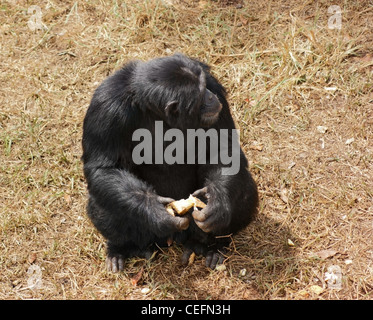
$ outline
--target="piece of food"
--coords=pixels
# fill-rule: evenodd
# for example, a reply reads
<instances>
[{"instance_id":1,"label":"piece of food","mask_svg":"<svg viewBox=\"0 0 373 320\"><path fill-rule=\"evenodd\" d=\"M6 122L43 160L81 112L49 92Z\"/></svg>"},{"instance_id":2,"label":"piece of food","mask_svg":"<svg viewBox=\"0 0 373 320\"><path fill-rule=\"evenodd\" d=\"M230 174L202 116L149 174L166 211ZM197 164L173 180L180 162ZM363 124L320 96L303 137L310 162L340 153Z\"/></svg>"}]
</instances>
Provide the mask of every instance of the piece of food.
<instances>
[{"instance_id":1,"label":"piece of food","mask_svg":"<svg viewBox=\"0 0 373 320\"><path fill-rule=\"evenodd\" d=\"M192 265L194 262L196 256L195 252L192 252L190 256L189 257L188 262L188 266Z\"/></svg>"},{"instance_id":2,"label":"piece of food","mask_svg":"<svg viewBox=\"0 0 373 320\"><path fill-rule=\"evenodd\" d=\"M187 213L190 208L194 207L195 211L198 208L203 208L207 205L206 204L197 198L191 195L190 195L188 199L183 199L176 201L171 202L171 203L166 206L166 210L172 215L183 215Z\"/></svg>"}]
</instances>

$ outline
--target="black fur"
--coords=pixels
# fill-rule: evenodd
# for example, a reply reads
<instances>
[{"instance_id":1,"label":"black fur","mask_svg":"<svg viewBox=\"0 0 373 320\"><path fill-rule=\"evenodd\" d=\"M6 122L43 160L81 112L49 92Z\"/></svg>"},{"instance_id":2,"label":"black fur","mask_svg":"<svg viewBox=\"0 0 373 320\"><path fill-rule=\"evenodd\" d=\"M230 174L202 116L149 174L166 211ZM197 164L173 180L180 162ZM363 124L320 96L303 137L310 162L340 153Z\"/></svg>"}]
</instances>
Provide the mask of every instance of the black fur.
<instances>
[{"instance_id":1,"label":"black fur","mask_svg":"<svg viewBox=\"0 0 373 320\"><path fill-rule=\"evenodd\" d=\"M170 238L185 244L187 250L206 255L215 252L228 243L229 238L215 238L235 233L248 225L257 212L258 198L256 185L249 172L247 160L242 151L240 155L241 163L240 170L236 175L226 176L221 174L222 164L160 164L136 165L132 159L132 149L140 142L132 141L132 135L135 130L141 128L149 129L154 135L154 124L156 120L163 120L164 131L173 128L179 128L185 133L186 129L201 128L231 129L235 128L226 98L225 88L210 74L209 66L180 54L169 57L160 58L145 62L135 61L129 63L104 81L95 92L84 120L83 133L83 151L84 173L88 184L89 198L87 207L89 216L96 227L108 241L108 251L109 267L114 270L123 268L123 259L133 256L149 257L154 249L154 244L165 245ZM207 187L207 195L200 198L209 203L204 210L206 220L196 223L190 214L185 217L173 217L167 213L159 196L172 198L178 200L186 197L203 187ZM217 121L211 124L205 115L209 111L204 99L206 88L215 95L222 107ZM214 262L209 267L215 267Z\"/></svg>"}]
</instances>

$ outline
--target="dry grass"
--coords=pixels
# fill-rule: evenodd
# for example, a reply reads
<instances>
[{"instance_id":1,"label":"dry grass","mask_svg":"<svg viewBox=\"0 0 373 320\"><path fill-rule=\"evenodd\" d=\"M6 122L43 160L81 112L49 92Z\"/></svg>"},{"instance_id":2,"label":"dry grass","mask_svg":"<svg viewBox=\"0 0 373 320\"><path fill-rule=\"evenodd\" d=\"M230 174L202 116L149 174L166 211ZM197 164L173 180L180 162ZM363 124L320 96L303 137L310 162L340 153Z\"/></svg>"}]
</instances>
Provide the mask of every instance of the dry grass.
<instances>
[{"instance_id":1,"label":"dry grass","mask_svg":"<svg viewBox=\"0 0 373 320\"><path fill-rule=\"evenodd\" d=\"M2 1L0 11L0 127L1 148L0 223L0 299L40 298L45 299L373 299L373 131L373 1L334 1L342 7L342 30L328 28L328 1L220 1L125 1L89 1L81 2L49 0L45 1ZM215 74L228 89L232 111L241 132L241 141L260 191L261 201L260 214L254 223L233 239L232 254L226 261L227 271L209 271L202 264L203 258L197 258L193 265L183 268L178 261L182 250L176 246L165 250L152 262L135 259L129 261L125 272L120 274L107 273L104 268L105 251L104 240L94 229L85 215L86 189L80 160L82 121L92 93L99 82L129 59L149 59L176 51L194 56L211 64ZM341 290L330 289L325 281L325 273L330 265L340 265L343 277ZM40 6L45 29L32 32L27 25L30 15L27 10L32 3ZM28 271L31 265L41 267L42 285L34 287ZM144 268L139 286L133 287L130 279ZM327 249L335 250L335 255L321 259L317 253ZM315 291L315 285L324 289L321 293ZM245 268L248 272L240 277L240 271ZM149 288L150 292L143 294L142 288Z\"/></svg>"}]
</instances>

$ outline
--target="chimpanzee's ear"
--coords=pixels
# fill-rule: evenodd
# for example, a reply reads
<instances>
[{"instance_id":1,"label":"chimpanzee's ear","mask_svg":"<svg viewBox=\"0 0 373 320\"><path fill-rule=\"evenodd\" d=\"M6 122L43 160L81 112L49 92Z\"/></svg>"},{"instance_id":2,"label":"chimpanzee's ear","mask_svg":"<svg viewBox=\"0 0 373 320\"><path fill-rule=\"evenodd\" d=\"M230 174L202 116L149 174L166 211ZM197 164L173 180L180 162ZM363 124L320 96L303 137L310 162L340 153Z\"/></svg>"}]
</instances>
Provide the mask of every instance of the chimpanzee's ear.
<instances>
[{"instance_id":1,"label":"chimpanzee's ear","mask_svg":"<svg viewBox=\"0 0 373 320\"><path fill-rule=\"evenodd\" d=\"M165 108L165 113L167 118L171 117L175 117L178 116L179 112L178 105L178 101L172 101L168 103L167 104Z\"/></svg>"}]
</instances>

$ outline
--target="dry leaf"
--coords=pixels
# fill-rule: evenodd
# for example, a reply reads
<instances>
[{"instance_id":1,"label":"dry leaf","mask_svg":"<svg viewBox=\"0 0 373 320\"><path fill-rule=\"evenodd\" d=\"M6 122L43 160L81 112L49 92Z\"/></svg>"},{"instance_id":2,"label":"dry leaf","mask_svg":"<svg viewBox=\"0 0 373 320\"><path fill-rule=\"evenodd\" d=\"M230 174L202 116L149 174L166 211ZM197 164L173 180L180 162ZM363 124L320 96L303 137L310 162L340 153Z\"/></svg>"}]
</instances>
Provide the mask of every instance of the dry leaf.
<instances>
[{"instance_id":1,"label":"dry leaf","mask_svg":"<svg viewBox=\"0 0 373 320\"><path fill-rule=\"evenodd\" d=\"M71 204L71 196L68 194L64 194L64 198L67 204Z\"/></svg>"},{"instance_id":2,"label":"dry leaf","mask_svg":"<svg viewBox=\"0 0 373 320\"><path fill-rule=\"evenodd\" d=\"M288 190L285 188L284 188L279 192L279 196L283 202L287 204L289 203L288 194Z\"/></svg>"},{"instance_id":3,"label":"dry leaf","mask_svg":"<svg viewBox=\"0 0 373 320\"><path fill-rule=\"evenodd\" d=\"M151 290L152 289L146 287L142 289L141 292L143 294L148 294Z\"/></svg>"},{"instance_id":4,"label":"dry leaf","mask_svg":"<svg viewBox=\"0 0 373 320\"><path fill-rule=\"evenodd\" d=\"M354 57L353 59L355 62L368 63L372 61L373 61L373 55L372 53L368 53L362 57Z\"/></svg>"},{"instance_id":5,"label":"dry leaf","mask_svg":"<svg viewBox=\"0 0 373 320\"><path fill-rule=\"evenodd\" d=\"M202 1L199 1L198 7L201 9L209 8L208 7L209 5L207 1L200 0Z\"/></svg>"},{"instance_id":6,"label":"dry leaf","mask_svg":"<svg viewBox=\"0 0 373 320\"><path fill-rule=\"evenodd\" d=\"M140 271L132 278L131 279L131 283L133 286L137 286L138 283L142 276L144 268L142 267Z\"/></svg>"},{"instance_id":7,"label":"dry leaf","mask_svg":"<svg viewBox=\"0 0 373 320\"><path fill-rule=\"evenodd\" d=\"M301 108L298 105L294 104L290 105L287 105L283 108L287 111L290 112L294 112L299 110Z\"/></svg>"},{"instance_id":8,"label":"dry leaf","mask_svg":"<svg viewBox=\"0 0 373 320\"><path fill-rule=\"evenodd\" d=\"M31 253L28 257L28 259L27 259L30 264L31 264L35 262L37 257L36 253L32 252L34 253Z\"/></svg>"},{"instance_id":9,"label":"dry leaf","mask_svg":"<svg viewBox=\"0 0 373 320\"><path fill-rule=\"evenodd\" d=\"M293 168L296 164L297 163L293 161L289 164L288 168L289 170Z\"/></svg>"},{"instance_id":10,"label":"dry leaf","mask_svg":"<svg viewBox=\"0 0 373 320\"><path fill-rule=\"evenodd\" d=\"M251 100L249 103L249 104L251 107L255 107L257 103L257 101L255 100Z\"/></svg>"},{"instance_id":11,"label":"dry leaf","mask_svg":"<svg viewBox=\"0 0 373 320\"><path fill-rule=\"evenodd\" d=\"M373 68L373 54L371 53L369 53L362 57L356 57L353 59L356 63L360 64L359 69L363 69L367 67Z\"/></svg>"},{"instance_id":12,"label":"dry leaf","mask_svg":"<svg viewBox=\"0 0 373 320\"><path fill-rule=\"evenodd\" d=\"M335 91L339 88L335 87L324 87L324 90L329 91Z\"/></svg>"},{"instance_id":13,"label":"dry leaf","mask_svg":"<svg viewBox=\"0 0 373 320\"><path fill-rule=\"evenodd\" d=\"M303 289L299 291L298 290L298 294L304 297L309 297L309 292L307 290Z\"/></svg>"},{"instance_id":14,"label":"dry leaf","mask_svg":"<svg viewBox=\"0 0 373 320\"><path fill-rule=\"evenodd\" d=\"M243 18L245 17L240 16L239 18L242 24L242 25L246 26L248 23L248 19Z\"/></svg>"},{"instance_id":15,"label":"dry leaf","mask_svg":"<svg viewBox=\"0 0 373 320\"><path fill-rule=\"evenodd\" d=\"M323 134L327 132L328 128L325 126L317 126L317 131Z\"/></svg>"},{"instance_id":16,"label":"dry leaf","mask_svg":"<svg viewBox=\"0 0 373 320\"><path fill-rule=\"evenodd\" d=\"M262 151L263 149L263 144L255 142L249 146L249 149L253 150Z\"/></svg>"},{"instance_id":17,"label":"dry leaf","mask_svg":"<svg viewBox=\"0 0 373 320\"><path fill-rule=\"evenodd\" d=\"M354 142L354 138L349 138L351 139L347 139L345 143L347 145L352 144L350 143Z\"/></svg>"},{"instance_id":18,"label":"dry leaf","mask_svg":"<svg viewBox=\"0 0 373 320\"><path fill-rule=\"evenodd\" d=\"M241 269L239 273L239 277L243 277L246 276L247 272L247 270L248 269L244 268L242 269Z\"/></svg>"},{"instance_id":19,"label":"dry leaf","mask_svg":"<svg viewBox=\"0 0 373 320\"><path fill-rule=\"evenodd\" d=\"M225 271L226 270L226 266L223 264L219 265L217 265L215 269L218 271Z\"/></svg>"},{"instance_id":20,"label":"dry leaf","mask_svg":"<svg viewBox=\"0 0 373 320\"><path fill-rule=\"evenodd\" d=\"M319 258L324 259L326 259L332 257L336 254L338 253L338 251L330 249L325 249L327 250L322 250L318 252L316 252L316 254Z\"/></svg>"},{"instance_id":21,"label":"dry leaf","mask_svg":"<svg viewBox=\"0 0 373 320\"><path fill-rule=\"evenodd\" d=\"M317 285L313 285L310 287L310 291L318 295L320 295L324 290L323 288Z\"/></svg>"},{"instance_id":22,"label":"dry leaf","mask_svg":"<svg viewBox=\"0 0 373 320\"><path fill-rule=\"evenodd\" d=\"M353 38L347 34L346 33L343 37L343 41L347 42L351 40Z\"/></svg>"}]
</instances>

